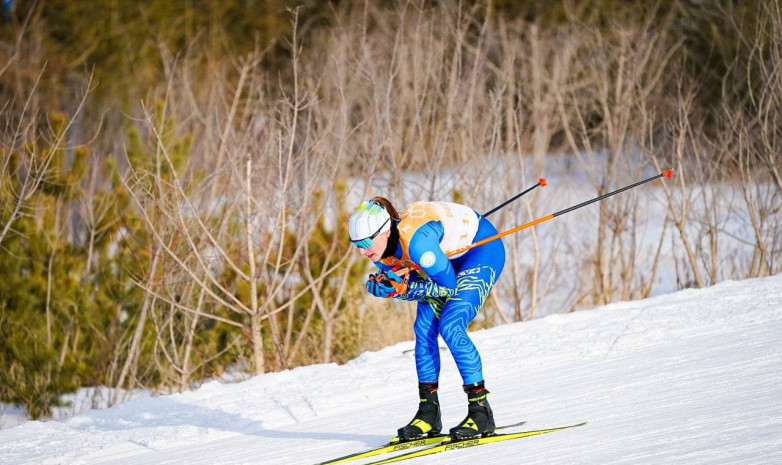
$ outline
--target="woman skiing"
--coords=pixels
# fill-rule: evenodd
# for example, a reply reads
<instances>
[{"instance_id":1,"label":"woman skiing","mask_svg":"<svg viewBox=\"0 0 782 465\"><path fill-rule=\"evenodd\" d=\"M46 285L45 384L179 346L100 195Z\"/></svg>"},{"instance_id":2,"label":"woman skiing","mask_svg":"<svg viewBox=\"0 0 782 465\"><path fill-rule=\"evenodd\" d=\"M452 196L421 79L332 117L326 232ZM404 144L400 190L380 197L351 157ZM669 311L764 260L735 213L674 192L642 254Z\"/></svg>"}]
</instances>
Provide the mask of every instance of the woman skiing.
<instances>
[{"instance_id":1,"label":"woman skiing","mask_svg":"<svg viewBox=\"0 0 782 465\"><path fill-rule=\"evenodd\" d=\"M447 258L446 254L498 233L492 224L469 207L449 202L415 202L399 215L388 199L375 197L360 204L349 220L350 241L357 246L360 254L372 260L379 269L378 273L370 275L365 287L376 297L417 301L417 316L414 324L416 365L420 401L418 410L411 422L398 430L399 440L407 440L439 434L442 428L440 407L437 394L440 365L440 357L437 339L440 334L453 356L463 381L463 386L468 398L468 413L466 418L449 432L456 440L494 433L495 423L487 398L489 391L485 388L480 355L467 333L467 325L474 319L504 268L505 252L502 241L496 240ZM420 266L416 273L403 273L405 268Z\"/></svg>"}]
</instances>

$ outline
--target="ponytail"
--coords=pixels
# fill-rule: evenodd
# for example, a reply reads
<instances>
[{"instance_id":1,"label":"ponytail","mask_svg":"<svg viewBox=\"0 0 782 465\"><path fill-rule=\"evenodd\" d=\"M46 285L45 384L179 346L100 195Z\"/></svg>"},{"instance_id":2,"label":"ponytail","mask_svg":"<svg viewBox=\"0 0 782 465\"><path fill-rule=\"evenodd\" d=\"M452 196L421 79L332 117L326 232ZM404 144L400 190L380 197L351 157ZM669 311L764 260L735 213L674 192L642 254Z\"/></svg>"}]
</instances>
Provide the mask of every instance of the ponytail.
<instances>
[{"instance_id":1,"label":"ponytail","mask_svg":"<svg viewBox=\"0 0 782 465\"><path fill-rule=\"evenodd\" d=\"M380 196L376 196L371 199L375 202L383 206L384 209L388 212L391 219L398 222L400 219L399 214L389 200Z\"/></svg>"}]
</instances>

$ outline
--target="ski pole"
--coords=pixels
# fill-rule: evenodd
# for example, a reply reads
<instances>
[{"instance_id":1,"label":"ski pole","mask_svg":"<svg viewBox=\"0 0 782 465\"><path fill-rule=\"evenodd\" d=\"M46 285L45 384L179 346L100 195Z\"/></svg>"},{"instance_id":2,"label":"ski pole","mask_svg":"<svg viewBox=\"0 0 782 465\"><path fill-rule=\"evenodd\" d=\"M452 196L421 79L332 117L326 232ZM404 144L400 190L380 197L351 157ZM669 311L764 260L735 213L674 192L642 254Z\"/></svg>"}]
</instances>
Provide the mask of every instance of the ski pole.
<instances>
[{"instance_id":1,"label":"ski pole","mask_svg":"<svg viewBox=\"0 0 782 465\"><path fill-rule=\"evenodd\" d=\"M529 222L497 234L452 251L447 252L444 254L448 257L460 254L477 247L522 230L536 225L552 219L556 217L612 196L654 180L664 177L671 178L673 170L669 169L657 175L602 195L592 199L548 215L539 218ZM415 265L406 269L399 269L397 274L405 274L420 268L420 265Z\"/></svg>"},{"instance_id":2,"label":"ski pole","mask_svg":"<svg viewBox=\"0 0 782 465\"><path fill-rule=\"evenodd\" d=\"M536 188L538 187L542 187L546 186L546 178L540 178L538 183L513 197L507 200L501 204L497 206L488 212L483 214L482 217L487 217L491 214L502 208Z\"/></svg>"}]
</instances>

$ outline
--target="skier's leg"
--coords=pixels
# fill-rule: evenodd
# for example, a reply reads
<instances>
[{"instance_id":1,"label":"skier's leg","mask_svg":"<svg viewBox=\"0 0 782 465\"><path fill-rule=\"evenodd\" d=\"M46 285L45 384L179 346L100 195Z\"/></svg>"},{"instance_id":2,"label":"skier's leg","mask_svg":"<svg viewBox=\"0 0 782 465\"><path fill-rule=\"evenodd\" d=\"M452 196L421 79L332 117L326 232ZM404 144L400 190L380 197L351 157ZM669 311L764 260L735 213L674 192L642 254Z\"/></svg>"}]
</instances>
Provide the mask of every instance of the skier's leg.
<instances>
[{"instance_id":1,"label":"skier's leg","mask_svg":"<svg viewBox=\"0 0 782 465\"><path fill-rule=\"evenodd\" d=\"M448 347L465 384L473 383L483 380L481 356L467 332L467 326L477 313L475 306L471 301L473 299L462 300L462 291L459 291L459 298L453 297L446 304L440 319L440 334Z\"/></svg>"},{"instance_id":2,"label":"skier's leg","mask_svg":"<svg viewBox=\"0 0 782 465\"><path fill-rule=\"evenodd\" d=\"M487 398L489 392L484 385L480 355L467 333L467 325L477 314L502 271L504 264L504 248L499 240L485 245L481 253L468 254L457 262L457 294L447 300L441 314L440 331L450 349L462 377L468 400L468 413L466 418L457 426L450 430L450 435L457 439L461 439L493 433L495 428L493 413Z\"/></svg>"},{"instance_id":3,"label":"skier's leg","mask_svg":"<svg viewBox=\"0 0 782 465\"><path fill-rule=\"evenodd\" d=\"M439 434L442 428L440 407L437 394L440 365L440 357L437 339L439 328L438 310L442 307L442 301L419 301L414 329L416 339L415 354L419 385L419 407L413 419L406 425L398 430L398 436L403 441L415 439L428 435Z\"/></svg>"},{"instance_id":4,"label":"skier's leg","mask_svg":"<svg viewBox=\"0 0 782 465\"><path fill-rule=\"evenodd\" d=\"M435 383L438 381L440 369L440 356L438 342L438 336L440 324L439 318L439 313L442 306L442 301L432 300L418 302L416 319L414 324L415 344L415 353L416 367L419 383Z\"/></svg>"},{"instance_id":5,"label":"skier's leg","mask_svg":"<svg viewBox=\"0 0 782 465\"><path fill-rule=\"evenodd\" d=\"M475 346L467 333L467 326L475 317L483 305L501 272L505 254L501 254L502 261L497 264L485 265L470 263L475 260L464 261L464 266L476 265L471 267L462 266L457 275L457 293L446 301L440 316L440 333L450 350L463 379L463 384L467 385L483 381L481 358ZM504 248L500 248L500 252L504 252Z\"/></svg>"}]
</instances>

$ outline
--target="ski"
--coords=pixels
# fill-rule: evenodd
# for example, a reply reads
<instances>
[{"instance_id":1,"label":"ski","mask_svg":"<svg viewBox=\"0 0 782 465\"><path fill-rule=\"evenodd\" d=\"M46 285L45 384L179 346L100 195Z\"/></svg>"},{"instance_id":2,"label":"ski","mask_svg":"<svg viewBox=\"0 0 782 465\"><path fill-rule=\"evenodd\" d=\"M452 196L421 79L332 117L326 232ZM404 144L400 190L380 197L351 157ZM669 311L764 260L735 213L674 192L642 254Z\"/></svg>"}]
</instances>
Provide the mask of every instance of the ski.
<instances>
[{"instance_id":1,"label":"ski","mask_svg":"<svg viewBox=\"0 0 782 465\"><path fill-rule=\"evenodd\" d=\"M411 449L420 447L436 445L450 440L450 436L446 434L441 434L431 437L426 437L419 439L407 441L400 441L398 437L393 437L388 444L364 451L337 458L316 464L317 465L328 465L342 463L381 454ZM497 427L496 430L501 430L525 425L526 421L522 421L517 423Z\"/></svg>"},{"instance_id":2,"label":"ski","mask_svg":"<svg viewBox=\"0 0 782 465\"><path fill-rule=\"evenodd\" d=\"M383 460L368 463L367 465L377 465L390 463L434 454L451 450L477 446L490 443L510 440L549 433L582 426L587 424L587 421L582 423L547 429L515 433L496 434L488 436L454 441L447 439L438 444L419 450L399 455Z\"/></svg>"}]
</instances>

